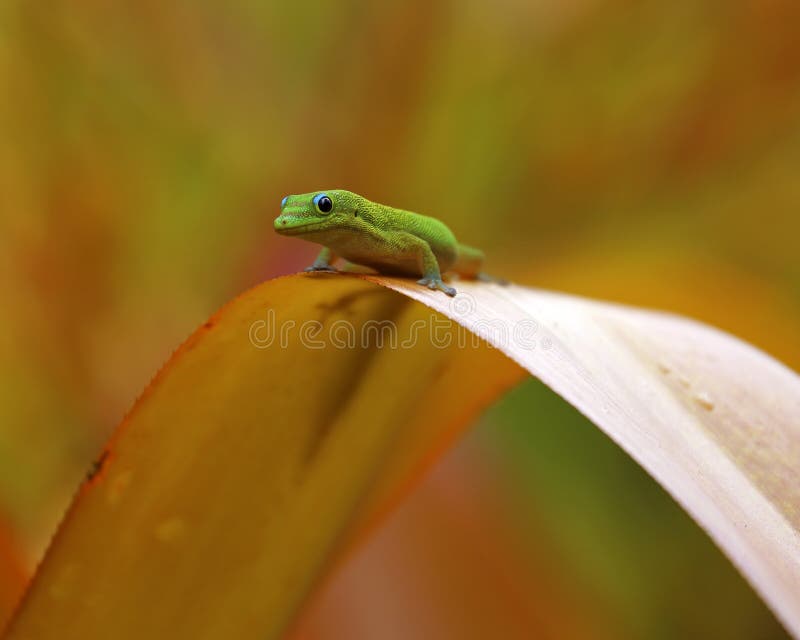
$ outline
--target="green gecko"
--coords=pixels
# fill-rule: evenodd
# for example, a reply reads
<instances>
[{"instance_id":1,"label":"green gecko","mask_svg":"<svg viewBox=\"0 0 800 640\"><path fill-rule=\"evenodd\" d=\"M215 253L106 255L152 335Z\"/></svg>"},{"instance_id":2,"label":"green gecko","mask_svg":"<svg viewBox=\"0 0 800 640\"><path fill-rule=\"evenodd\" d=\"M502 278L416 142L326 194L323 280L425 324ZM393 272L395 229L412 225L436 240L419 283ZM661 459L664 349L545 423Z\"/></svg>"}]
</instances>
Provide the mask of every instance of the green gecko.
<instances>
[{"instance_id":1,"label":"green gecko","mask_svg":"<svg viewBox=\"0 0 800 640\"><path fill-rule=\"evenodd\" d=\"M385 275L422 276L417 282L433 290L439 290L450 296L456 296L456 290L443 282L442 273L450 271L466 278L485 279L480 269L484 257L481 251L458 243L450 229L437 219L375 203L344 189L285 196L281 204L281 212L274 222L275 229L280 235L295 236L322 245L323 249L314 262L306 271L336 271L331 265L339 256L354 264L368 266Z\"/></svg>"}]
</instances>

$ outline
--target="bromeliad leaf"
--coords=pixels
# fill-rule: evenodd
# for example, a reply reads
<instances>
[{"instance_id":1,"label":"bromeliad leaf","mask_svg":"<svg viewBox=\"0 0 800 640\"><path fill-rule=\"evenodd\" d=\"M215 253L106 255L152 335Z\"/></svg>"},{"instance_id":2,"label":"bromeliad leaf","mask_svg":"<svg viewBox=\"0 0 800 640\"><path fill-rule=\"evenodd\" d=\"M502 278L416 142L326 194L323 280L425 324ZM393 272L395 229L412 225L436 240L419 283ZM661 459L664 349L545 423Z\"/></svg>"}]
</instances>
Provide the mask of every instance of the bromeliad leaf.
<instances>
[{"instance_id":1,"label":"bromeliad leaf","mask_svg":"<svg viewBox=\"0 0 800 640\"><path fill-rule=\"evenodd\" d=\"M719 331L682 318L519 287L462 282L454 300L401 279L309 273L267 282L230 303L185 343L148 388L110 442L95 474L81 489L8 632L7 638L279 638L308 595L343 549L368 532L371 523L480 410L530 371L596 423L657 479L712 536L795 635L800 635L800 509L800 377L765 354Z\"/></svg>"}]
</instances>

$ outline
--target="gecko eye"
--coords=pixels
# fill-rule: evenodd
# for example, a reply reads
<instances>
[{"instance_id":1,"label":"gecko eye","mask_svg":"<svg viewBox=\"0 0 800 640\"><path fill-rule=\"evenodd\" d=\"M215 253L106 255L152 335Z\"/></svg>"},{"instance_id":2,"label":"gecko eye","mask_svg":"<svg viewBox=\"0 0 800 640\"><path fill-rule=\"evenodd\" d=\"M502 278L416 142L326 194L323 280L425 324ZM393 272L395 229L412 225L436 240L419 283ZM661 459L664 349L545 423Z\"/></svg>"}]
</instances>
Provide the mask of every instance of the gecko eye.
<instances>
[{"instance_id":1,"label":"gecko eye","mask_svg":"<svg viewBox=\"0 0 800 640\"><path fill-rule=\"evenodd\" d=\"M328 213L332 210L333 206L332 201L326 194L322 193L316 195L313 199L314 204L319 212L324 213Z\"/></svg>"},{"instance_id":2,"label":"gecko eye","mask_svg":"<svg viewBox=\"0 0 800 640\"><path fill-rule=\"evenodd\" d=\"M283 209L285 207L288 200L288 196L286 196L282 199L281 204L281 209Z\"/></svg>"}]
</instances>

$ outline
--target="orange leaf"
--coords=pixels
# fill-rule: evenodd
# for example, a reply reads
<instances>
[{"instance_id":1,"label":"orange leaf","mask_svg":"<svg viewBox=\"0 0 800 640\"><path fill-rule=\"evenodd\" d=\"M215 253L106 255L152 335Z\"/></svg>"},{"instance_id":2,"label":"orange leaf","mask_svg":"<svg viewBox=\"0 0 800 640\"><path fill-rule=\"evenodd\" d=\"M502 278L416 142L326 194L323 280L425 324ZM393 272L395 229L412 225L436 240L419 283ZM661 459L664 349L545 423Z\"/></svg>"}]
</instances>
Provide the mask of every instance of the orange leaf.
<instances>
[{"instance_id":1,"label":"orange leaf","mask_svg":"<svg viewBox=\"0 0 800 640\"><path fill-rule=\"evenodd\" d=\"M402 280L369 276L311 275L271 280L232 302L185 343L141 398L108 447L94 479L85 484L54 541L7 638L279 637L335 556L349 545L478 411L522 376L520 364L583 412L647 469L715 539L790 629L800 634L800 514L800 377L767 356L726 334L681 318L513 286L460 282L455 300ZM447 316L499 348L476 343Z\"/></svg>"}]
</instances>

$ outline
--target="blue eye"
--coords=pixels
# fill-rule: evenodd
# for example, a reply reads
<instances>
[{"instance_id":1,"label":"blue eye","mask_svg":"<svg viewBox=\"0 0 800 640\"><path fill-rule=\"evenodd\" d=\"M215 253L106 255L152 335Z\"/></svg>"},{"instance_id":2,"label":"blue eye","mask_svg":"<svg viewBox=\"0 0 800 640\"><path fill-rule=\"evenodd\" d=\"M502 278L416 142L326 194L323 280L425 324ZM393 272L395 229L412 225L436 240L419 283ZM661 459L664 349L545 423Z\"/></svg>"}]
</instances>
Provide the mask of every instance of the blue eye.
<instances>
[{"instance_id":1,"label":"blue eye","mask_svg":"<svg viewBox=\"0 0 800 640\"><path fill-rule=\"evenodd\" d=\"M281 204L281 209L283 209L285 207L288 200L288 196L286 196L282 199Z\"/></svg>"},{"instance_id":2,"label":"blue eye","mask_svg":"<svg viewBox=\"0 0 800 640\"><path fill-rule=\"evenodd\" d=\"M332 200L324 193L320 193L313 198L313 202L319 212L323 213L328 213L332 210L333 206Z\"/></svg>"}]
</instances>

